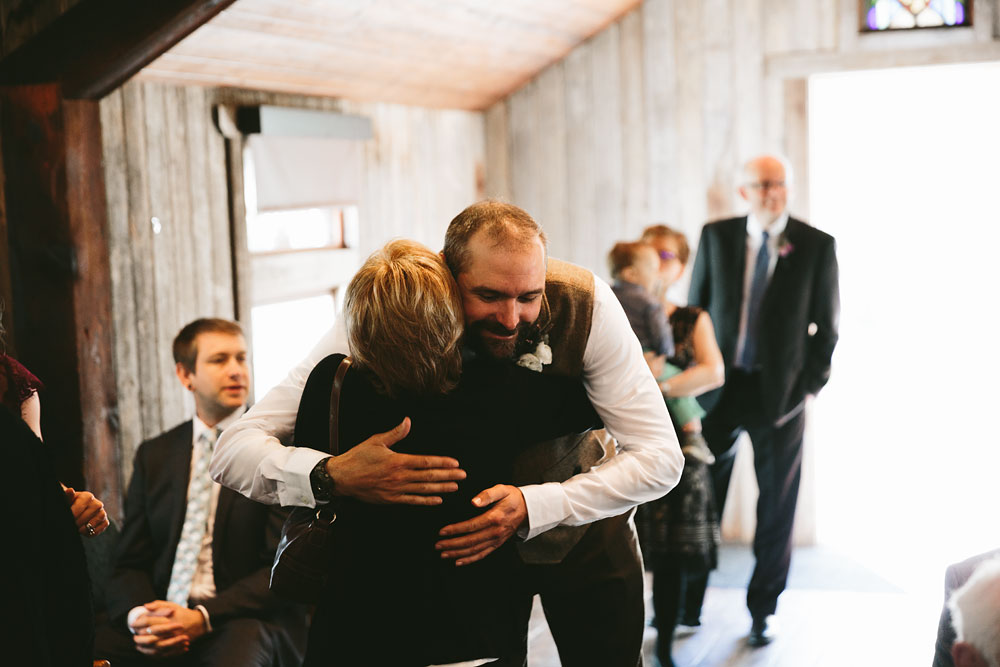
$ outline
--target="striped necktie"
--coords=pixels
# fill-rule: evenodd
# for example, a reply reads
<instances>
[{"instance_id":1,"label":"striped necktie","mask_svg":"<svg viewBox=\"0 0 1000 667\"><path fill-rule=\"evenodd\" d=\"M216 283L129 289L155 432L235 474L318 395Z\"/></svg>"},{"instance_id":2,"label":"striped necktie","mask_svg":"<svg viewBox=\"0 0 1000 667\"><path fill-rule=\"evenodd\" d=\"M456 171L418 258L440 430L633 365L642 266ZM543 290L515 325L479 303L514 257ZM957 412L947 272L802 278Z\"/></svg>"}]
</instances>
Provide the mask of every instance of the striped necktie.
<instances>
[{"instance_id":1,"label":"striped necktie","mask_svg":"<svg viewBox=\"0 0 1000 667\"><path fill-rule=\"evenodd\" d=\"M218 432L215 428L204 431L195 443L187 503L184 521L176 552L166 599L186 607L201 545L207 530L209 507L211 498L212 482L209 472L209 464L215 442L218 436Z\"/></svg>"}]
</instances>

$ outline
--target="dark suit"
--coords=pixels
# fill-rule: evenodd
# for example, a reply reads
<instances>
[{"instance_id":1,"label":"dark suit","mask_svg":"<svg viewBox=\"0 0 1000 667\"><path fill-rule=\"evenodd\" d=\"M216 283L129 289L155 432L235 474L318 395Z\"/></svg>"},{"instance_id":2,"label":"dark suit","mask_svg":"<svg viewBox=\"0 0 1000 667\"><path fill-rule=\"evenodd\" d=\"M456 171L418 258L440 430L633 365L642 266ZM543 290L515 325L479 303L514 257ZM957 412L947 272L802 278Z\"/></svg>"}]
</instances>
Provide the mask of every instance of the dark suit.
<instances>
[{"instance_id":1,"label":"dark suit","mask_svg":"<svg viewBox=\"0 0 1000 667\"><path fill-rule=\"evenodd\" d=\"M774 613L777 599L785 586L791 554L791 535L800 477L805 397L818 392L829 379L831 359L838 336L839 297L838 268L833 237L791 217L779 242L781 250L760 307L756 362L752 370L735 368L746 264L747 220L746 216L706 224L703 229L692 276L689 303L706 309L712 319L725 364L726 383L722 389L706 394L701 400L709 412L704 421L704 435L718 458L712 470L719 513L724 506L735 453L733 446L740 433L746 429L753 444L756 475L760 491L754 547L757 564L748 589L748 606L755 619ZM704 578L688 592L687 615L695 613L704 592Z\"/></svg>"},{"instance_id":2,"label":"dark suit","mask_svg":"<svg viewBox=\"0 0 1000 667\"><path fill-rule=\"evenodd\" d=\"M303 653L307 622L303 608L282 602L269 592L270 570L285 515L280 509L261 505L223 486L220 490L212 533L212 552L216 597L198 602L207 609L214 632L192 643L192 654L211 653L210 664L247 664L255 651L271 653L280 665L299 665ZM125 519L113 574L107 595L109 620L116 631L127 633L126 616L137 605L166 598L175 555L184 520L192 452L193 423L189 421L143 444L138 449L125 506ZM133 650L112 661L114 665L138 657Z\"/></svg>"}]
</instances>

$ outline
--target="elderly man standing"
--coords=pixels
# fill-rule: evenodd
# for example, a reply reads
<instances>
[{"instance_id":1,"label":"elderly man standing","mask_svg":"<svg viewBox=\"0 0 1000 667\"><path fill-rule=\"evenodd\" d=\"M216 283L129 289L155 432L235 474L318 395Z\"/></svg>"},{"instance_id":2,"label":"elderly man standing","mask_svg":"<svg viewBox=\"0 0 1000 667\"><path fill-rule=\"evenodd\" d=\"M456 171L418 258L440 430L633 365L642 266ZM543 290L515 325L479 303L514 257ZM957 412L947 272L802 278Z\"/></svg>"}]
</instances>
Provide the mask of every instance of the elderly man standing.
<instances>
[{"instance_id":1,"label":"elderly man standing","mask_svg":"<svg viewBox=\"0 0 1000 667\"><path fill-rule=\"evenodd\" d=\"M746 163L738 192L751 208L748 215L704 225L693 270L689 303L706 309L714 322L717 339L724 358L726 382L722 389L702 397L708 413L703 423L703 434L717 458L713 471L717 509L722 514L735 456L734 445L740 433L747 431L752 442L759 492L754 550L756 566L748 587L747 602L753 621L748 641L753 647L770 643L774 630L768 619L775 613L778 597L785 588L792 552L792 530L800 479L806 398L817 393L828 381L832 354L838 338L839 297L838 272L834 238L788 215L790 175L782 159L763 155ZM690 582L682 623L697 625L707 579Z\"/></svg>"},{"instance_id":2,"label":"elderly man standing","mask_svg":"<svg viewBox=\"0 0 1000 667\"><path fill-rule=\"evenodd\" d=\"M517 486L499 485L483 491L472 501L486 512L465 523L443 527L437 549L461 566L472 565L516 533L526 541L519 545L530 591L539 592L563 665L633 666L640 664L643 627L643 578L631 514L633 506L664 495L677 483L684 462L662 398L644 360L641 347L610 287L585 269L547 258L544 232L526 212L512 205L488 201L469 206L449 224L443 253L462 294L469 353L521 361L539 370L579 378L617 445L608 457L597 436L574 436L530 449L516 465ZM316 362L329 354L347 351L345 332L335 328L288 378L223 435L211 464L216 480L262 502L307 505L343 494L371 502L435 504L465 476L454 459L396 454L388 448L406 433L380 434L335 457L290 441L303 384ZM497 404L497 419L519 418ZM525 639L531 598L527 595L524 610ZM522 664L523 657L511 656L502 664Z\"/></svg>"}]
</instances>

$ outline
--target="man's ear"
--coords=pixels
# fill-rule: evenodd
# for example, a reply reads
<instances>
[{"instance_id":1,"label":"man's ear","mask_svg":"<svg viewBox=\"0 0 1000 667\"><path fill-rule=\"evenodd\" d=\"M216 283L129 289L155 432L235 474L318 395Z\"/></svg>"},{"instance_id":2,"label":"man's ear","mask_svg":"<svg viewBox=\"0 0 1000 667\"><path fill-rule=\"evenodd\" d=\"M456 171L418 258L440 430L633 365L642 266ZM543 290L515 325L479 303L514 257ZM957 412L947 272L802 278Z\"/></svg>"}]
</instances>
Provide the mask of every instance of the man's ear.
<instances>
[{"instance_id":1,"label":"man's ear","mask_svg":"<svg viewBox=\"0 0 1000 667\"><path fill-rule=\"evenodd\" d=\"M964 641L956 641L953 645L951 651L955 667L988 667L987 662L976 648Z\"/></svg>"},{"instance_id":2,"label":"man's ear","mask_svg":"<svg viewBox=\"0 0 1000 667\"><path fill-rule=\"evenodd\" d=\"M748 195L746 186L742 185L738 187L738 192L743 200L749 201L749 197Z\"/></svg>"},{"instance_id":3,"label":"man's ear","mask_svg":"<svg viewBox=\"0 0 1000 667\"><path fill-rule=\"evenodd\" d=\"M186 389L190 390L191 386L190 377L191 373L184 367L184 365L179 362L175 364L175 371L178 378L181 383Z\"/></svg>"}]
</instances>

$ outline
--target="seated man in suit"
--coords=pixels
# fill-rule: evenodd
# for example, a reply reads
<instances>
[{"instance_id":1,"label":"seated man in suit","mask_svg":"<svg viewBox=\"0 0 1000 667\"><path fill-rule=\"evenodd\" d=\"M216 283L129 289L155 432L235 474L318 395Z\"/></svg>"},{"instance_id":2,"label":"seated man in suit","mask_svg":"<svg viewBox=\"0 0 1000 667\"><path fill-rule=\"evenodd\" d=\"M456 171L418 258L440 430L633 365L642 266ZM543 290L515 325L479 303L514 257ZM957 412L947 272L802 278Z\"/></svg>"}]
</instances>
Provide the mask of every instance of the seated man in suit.
<instances>
[{"instance_id":1,"label":"seated man in suit","mask_svg":"<svg viewBox=\"0 0 1000 667\"><path fill-rule=\"evenodd\" d=\"M994 558L981 562L968 580L953 594L948 603L956 633L956 640L952 647L951 652L956 667L995 667L1000 664L1000 560Z\"/></svg>"},{"instance_id":2,"label":"seated man in suit","mask_svg":"<svg viewBox=\"0 0 1000 667\"><path fill-rule=\"evenodd\" d=\"M207 467L218 432L244 414L249 385L246 342L238 324L222 319L199 319L182 328L172 344L177 376L182 386L194 395L196 417L142 444L137 452L125 505L125 518L107 598L111 627L98 632L97 654L111 659L114 666L152 664L159 658L175 658L168 664L253 666L301 664L307 623L304 609L279 600L269 592L270 570L285 515L279 508L263 506L211 481Z\"/></svg>"}]
</instances>

